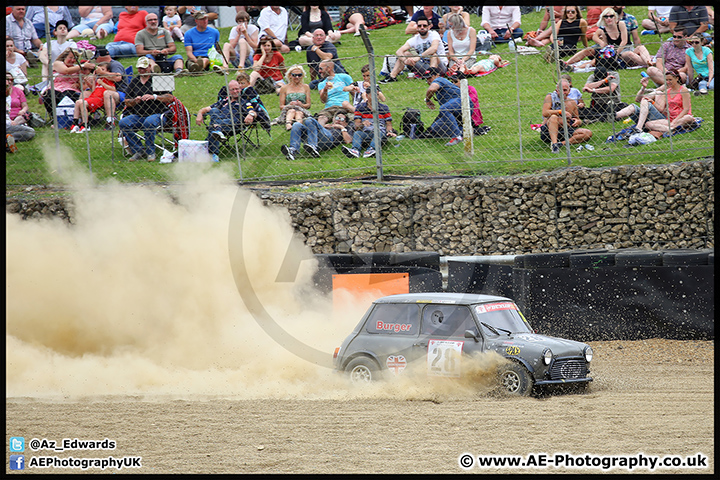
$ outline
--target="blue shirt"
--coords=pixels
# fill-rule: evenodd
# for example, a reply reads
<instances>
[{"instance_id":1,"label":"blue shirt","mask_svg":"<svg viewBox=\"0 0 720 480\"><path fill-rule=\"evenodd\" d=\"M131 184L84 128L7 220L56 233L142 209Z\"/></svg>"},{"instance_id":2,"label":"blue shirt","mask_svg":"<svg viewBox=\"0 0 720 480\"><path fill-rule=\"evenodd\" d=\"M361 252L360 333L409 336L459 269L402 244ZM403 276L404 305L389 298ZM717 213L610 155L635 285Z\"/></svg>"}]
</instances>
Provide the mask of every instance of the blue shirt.
<instances>
[{"instance_id":1,"label":"blue shirt","mask_svg":"<svg viewBox=\"0 0 720 480\"><path fill-rule=\"evenodd\" d=\"M353 80L348 74L336 73L334 77L330 80L333 84L333 88L327 92L327 100L325 104L325 108L332 106L341 106L344 101L350 101L349 92L343 91L344 87L349 86L353 84ZM328 79L326 78L321 81L318 85L318 90L320 91L324 89Z\"/></svg>"},{"instance_id":2,"label":"blue shirt","mask_svg":"<svg viewBox=\"0 0 720 480\"><path fill-rule=\"evenodd\" d=\"M209 48L213 47L220 37L218 30L211 27L209 27L203 32L198 31L196 26L185 33L184 40L184 45L192 47L192 52L195 57L207 57Z\"/></svg>"}]
</instances>

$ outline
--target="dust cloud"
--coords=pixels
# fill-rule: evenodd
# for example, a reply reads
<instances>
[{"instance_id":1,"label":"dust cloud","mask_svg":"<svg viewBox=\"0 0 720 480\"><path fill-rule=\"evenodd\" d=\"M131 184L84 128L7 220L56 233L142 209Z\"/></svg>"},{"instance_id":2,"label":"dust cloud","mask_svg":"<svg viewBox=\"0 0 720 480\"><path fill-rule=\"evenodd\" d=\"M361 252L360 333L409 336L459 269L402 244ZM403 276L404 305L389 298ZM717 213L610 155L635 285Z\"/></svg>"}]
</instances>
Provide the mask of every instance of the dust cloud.
<instances>
[{"instance_id":1,"label":"dust cloud","mask_svg":"<svg viewBox=\"0 0 720 480\"><path fill-rule=\"evenodd\" d=\"M257 197L233 183L231 176L220 169L177 164L178 186L166 189L108 183L90 188L91 180L85 172L58 165L75 184L73 226L57 219L24 220L6 213L6 396L66 399L99 396L169 396L175 398L223 397L240 398L342 398L400 393L396 383L382 390L357 390L328 367L332 352L355 326L369 304L369 298L349 300L341 312L333 310L331 298L314 290L310 279L317 265L310 252L294 234L286 211L263 206ZM245 304L251 293L261 302L275 327L308 349L327 353L326 363L309 361L279 343L272 330L256 320L257 312ZM239 208L244 214L242 255L231 254L229 226ZM241 262L245 278L238 274L233 262ZM415 390L405 390L407 395L422 395Z\"/></svg>"}]
</instances>

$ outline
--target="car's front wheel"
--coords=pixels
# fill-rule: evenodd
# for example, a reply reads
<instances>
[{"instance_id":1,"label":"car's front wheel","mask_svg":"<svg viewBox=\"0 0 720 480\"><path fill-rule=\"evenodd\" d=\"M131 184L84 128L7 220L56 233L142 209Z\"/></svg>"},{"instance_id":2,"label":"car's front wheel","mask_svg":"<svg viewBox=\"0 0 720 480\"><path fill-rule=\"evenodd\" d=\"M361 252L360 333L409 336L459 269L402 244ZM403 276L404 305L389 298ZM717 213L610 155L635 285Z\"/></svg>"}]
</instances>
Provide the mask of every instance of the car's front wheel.
<instances>
[{"instance_id":1,"label":"car's front wheel","mask_svg":"<svg viewBox=\"0 0 720 480\"><path fill-rule=\"evenodd\" d=\"M365 357L357 357L348 363L345 369L345 371L349 373L350 379L354 384L367 384L377 380L381 377L379 371L377 364L372 359Z\"/></svg>"},{"instance_id":2,"label":"car's front wheel","mask_svg":"<svg viewBox=\"0 0 720 480\"><path fill-rule=\"evenodd\" d=\"M512 362L501 367L498 376L500 386L503 392L513 395L524 396L530 395L534 382L528 370L523 366L514 362Z\"/></svg>"}]
</instances>

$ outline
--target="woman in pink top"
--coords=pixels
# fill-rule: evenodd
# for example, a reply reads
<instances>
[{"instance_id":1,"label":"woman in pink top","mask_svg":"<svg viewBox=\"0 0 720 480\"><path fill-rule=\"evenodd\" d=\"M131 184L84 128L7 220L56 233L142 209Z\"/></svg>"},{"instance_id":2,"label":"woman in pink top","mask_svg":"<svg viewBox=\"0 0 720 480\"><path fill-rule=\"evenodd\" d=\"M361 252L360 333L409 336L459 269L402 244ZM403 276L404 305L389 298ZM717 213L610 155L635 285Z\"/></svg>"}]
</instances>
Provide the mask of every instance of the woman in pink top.
<instances>
[{"instance_id":1,"label":"woman in pink top","mask_svg":"<svg viewBox=\"0 0 720 480\"><path fill-rule=\"evenodd\" d=\"M682 84L680 74L675 70L669 70L665 76L665 85L667 105L664 113L668 116L667 120L653 120L645 123L645 127L650 130L664 132L672 131L678 127L691 124L695 121L691 109L691 96L689 91L686 86ZM668 126L668 119L670 121Z\"/></svg>"},{"instance_id":2,"label":"woman in pink top","mask_svg":"<svg viewBox=\"0 0 720 480\"><path fill-rule=\"evenodd\" d=\"M68 48L60 54L53 64L53 79L56 104L59 104L62 99L66 96L71 98L75 103L80 97L80 72L82 68L94 69L94 65L88 61L82 66L78 64L77 59L78 51L71 48ZM49 90L50 84L43 91L41 95L42 101L49 115L52 116L52 112L51 95Z\"/></svg>"}]
</instances>

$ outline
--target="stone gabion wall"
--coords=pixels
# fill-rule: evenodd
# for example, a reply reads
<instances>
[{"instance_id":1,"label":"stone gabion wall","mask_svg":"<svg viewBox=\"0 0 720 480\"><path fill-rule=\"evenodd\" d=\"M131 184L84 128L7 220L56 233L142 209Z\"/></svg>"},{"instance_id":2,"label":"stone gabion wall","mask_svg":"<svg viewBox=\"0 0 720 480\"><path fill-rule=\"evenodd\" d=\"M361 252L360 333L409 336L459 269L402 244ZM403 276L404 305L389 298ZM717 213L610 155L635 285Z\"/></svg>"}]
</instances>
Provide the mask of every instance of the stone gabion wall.
<instances>
[{"instance_id":1,"label":"stone gabion wall","mask_svg":"<svg viewBox=\"0 0 720 480\"><path fill-rule=\"evenodd\" d=\"M714 159L657 166L629 166L594 169L573 167L546 174L509 177L478 177L439 181L420 181L397 187L383 188L373 187L305 193L257 193L265 204L283 207L289 212L294 228L314 253L435 251L442 255L502 255L559 251L583 248L714 248ZM27 217L58 215L71 221L72 209L61 199L38 201L7 199L6 210Z\"/></svg>"}]
</instances>

